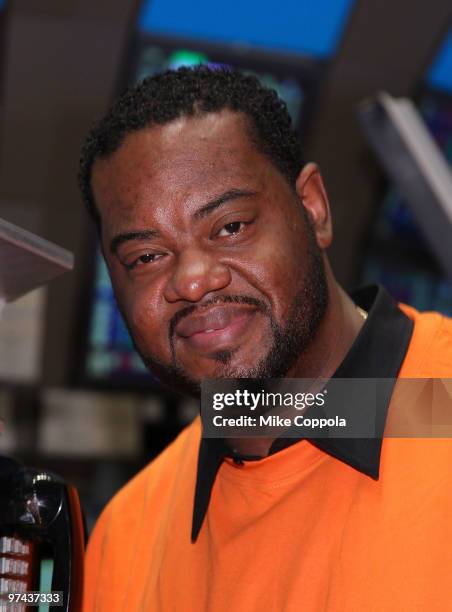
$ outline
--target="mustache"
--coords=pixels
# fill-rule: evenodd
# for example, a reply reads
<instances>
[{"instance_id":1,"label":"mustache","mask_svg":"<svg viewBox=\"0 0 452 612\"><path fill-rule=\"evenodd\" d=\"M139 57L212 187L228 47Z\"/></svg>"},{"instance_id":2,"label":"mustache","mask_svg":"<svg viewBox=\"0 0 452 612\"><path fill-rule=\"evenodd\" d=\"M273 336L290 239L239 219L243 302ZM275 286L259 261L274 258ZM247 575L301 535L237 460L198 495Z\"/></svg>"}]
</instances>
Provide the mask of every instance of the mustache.
<instances>
[{"instance_id":1,"label":"mustache","mask_svg":"<svg viewBox=\"0 0 452 612\"><path fill-rule=\"evenodd\" d=\"M177 324L184 318L190 315L197 310L203 310L210 306L220 304L244 304L256 307L261 312L269 316L269 308L263 301L250 296L238 295L225 295L223 296L216 296L209 300L200 304L195 304L183 308L176 312L171 319L169 325L169 338L171 342L174 335L174 331Z\"/></svg>"}]
</instances>

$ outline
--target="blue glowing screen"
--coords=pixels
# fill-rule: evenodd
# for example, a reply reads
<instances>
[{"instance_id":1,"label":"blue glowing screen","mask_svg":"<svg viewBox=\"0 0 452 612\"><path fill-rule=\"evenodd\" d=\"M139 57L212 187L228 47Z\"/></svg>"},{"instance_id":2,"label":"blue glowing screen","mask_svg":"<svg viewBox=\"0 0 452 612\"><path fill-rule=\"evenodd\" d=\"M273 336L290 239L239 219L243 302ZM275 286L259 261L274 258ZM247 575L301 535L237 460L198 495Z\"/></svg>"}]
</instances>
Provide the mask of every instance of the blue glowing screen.
<instances>
[{"instance_id":1,"label":"blue glowing screen","mask_svg":"<svg viewBox=\"0 0 452 612\"><path fill-rule=\"evenodd\" d=\"M228 0L228 2L215 3L205 0L190 3L180 0L144 0L139 19L139 28L143 32L208 40L223 43L235 43L304 54L318 58L327 58L335 52L352 8L355 0L313 0L309 2L300 2L300 0L283 0L277 3L254 0Z\"/></svg>"},{"instance_id":2,"label":"blue glowing screen","mask_svg":"<svg viewBox=\"0 0 452 612\"><path fill-rule=\"evenodd\" d=\"M433 88L452 93L452 30L450 30L448 35L440 48L439 52L435 58L427 76L427 83Z\"/></svg>"}]
</instances>

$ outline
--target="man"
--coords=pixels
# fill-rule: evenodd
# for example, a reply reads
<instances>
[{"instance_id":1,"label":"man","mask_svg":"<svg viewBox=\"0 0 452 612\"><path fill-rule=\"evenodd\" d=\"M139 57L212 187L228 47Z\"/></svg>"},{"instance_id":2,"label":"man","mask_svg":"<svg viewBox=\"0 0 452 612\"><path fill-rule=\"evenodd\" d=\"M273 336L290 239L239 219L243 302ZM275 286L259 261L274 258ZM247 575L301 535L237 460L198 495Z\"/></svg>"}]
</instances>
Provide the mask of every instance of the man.
<instances>
[{"instance_id":1,"label":"man","mask_svg":"<svg viewBox=\"0 0 452 612\"><path fill-rule=\"evenodd\" d=\"M351 299L336 283L325 253L332 240L331 214L320 174L314 163L305 164L284 103L252 77L229 71L200 68L164 73L127 92L92 130L82 156L80 182L84 198L97 224L118 304L142 359L167 385L196 394L203 378L378 378L451 376L452 323L438 314L420 314L406 306L398 307L382 288L368 289ZM452 509L450 465L452 446L448 440L342 439L269 439L203 440L198 418L159 456L109 503L92 534L87 556L85 611L273 611L452 610L446 586L452 566L450 513ZM377 409L384 423L391 395L379 398Z\"/></svg>"}]
</instances>

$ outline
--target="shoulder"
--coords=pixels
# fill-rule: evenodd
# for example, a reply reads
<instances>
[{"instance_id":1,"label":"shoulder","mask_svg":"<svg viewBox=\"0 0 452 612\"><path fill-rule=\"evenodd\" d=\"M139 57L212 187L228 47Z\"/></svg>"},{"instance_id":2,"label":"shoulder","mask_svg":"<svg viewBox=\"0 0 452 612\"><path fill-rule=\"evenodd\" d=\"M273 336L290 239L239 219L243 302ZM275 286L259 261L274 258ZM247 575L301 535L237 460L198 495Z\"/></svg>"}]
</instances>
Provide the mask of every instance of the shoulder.
<instances>
[{"instance_id":1,"label":"shoulder","mask_svg":"<svg viewBox=\"0 0 452 612\"><path fill-rule=\"evenodd\" d=\"M171 510L192 495L194 490L196 474L196 468L201 430L199 417L192 424L185 428L171 444L155 459L126 484L110 501L106 506L96 524L90 540L91 548L96 547L95 542L99 544L101 539L113 539L118 542L126 530L129 534L140 533L143 529L143 516L152 515L153 519L152 525L157 528L158 524Z\"/></svg>"},{"instance_id":2,"label":"shoulder","mask_svg":"<svg viewBox=\"0 0 452 612\"><path fill-rule=\"evenodd\" d=\"M146 498L153 497L156 493L160 499L164 498L165 494L175 481L180 479L182 474L186 479L189 473L194 475L197 459L201 433L199 418L196 418L190 425L186 427L168 447L133 478L116 494L108 505L110 512L123 511L130 507L142 503Z\"/></svg>"},{"instance_id":3,"label":"shoulder","mask_svg":"<svg viewBox=\"0 0 452 612\"><path fill-rule=\"evenodd\" d=\"M121 590L125 591L128 572L124 572L124 567L131 567L136 564L137 550L145 558L154 550L160 534L164 533L167 522L173 523L171 516L182 508L187 515L181 523L187 523L186 530L189 534L188 516L191 503L186 502L192 499L196 474L196 467L201 431L199 417L179 434L177 438L154 460L141 471L120 490L106 506L97 522L89 540L85 564L84 609L117 609L115 598Z\"/></svg>"},{"instance_id":4,"label":"shoulder","mask_svg":"<svg viewBox=\"0 0 452 612\"><path fill-rule=\"evenodd\" d=\"M399 304L400 309L414 322L413 333L402 369L401 375L408 377L452 377L452 319L436 312L420 312L410 306Z\"/></svg>"},{"instance_id":5,"label":"shoulder","mask_svg":"<svg viewBox=\"0 0 452 612\"><path fill-rule=\"evenodd\" d=\"M95 573L101 565L107 564L110 569L117 563L119 568L128 556L132 558L134 553L130 542L136 542L143 537L147 537L150 542L169 514L182 505L188 508L187 499L191 500L195 485L196 469L201 431L200 420L198 416L160 455L143 469L120 490L105 507L96 524L90 538L87 553L87 567Z\"/></svg>"}]
</instances>

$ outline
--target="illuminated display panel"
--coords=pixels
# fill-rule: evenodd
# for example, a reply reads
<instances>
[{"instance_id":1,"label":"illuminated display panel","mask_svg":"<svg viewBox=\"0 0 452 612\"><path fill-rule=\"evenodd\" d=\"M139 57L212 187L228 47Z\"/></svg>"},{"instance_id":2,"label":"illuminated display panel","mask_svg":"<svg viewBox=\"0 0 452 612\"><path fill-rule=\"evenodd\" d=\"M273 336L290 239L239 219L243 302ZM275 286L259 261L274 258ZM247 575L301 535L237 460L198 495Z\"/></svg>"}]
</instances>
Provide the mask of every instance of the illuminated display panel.
<instances>
[{"instance_id":1,"label":"illuminated display panel","mask_svg":"<svg viewBox=\"0 0 452 612\"><path fill-rule=\"evenodd\" d=\"M452 95L452 31L451 29L432 64L427 76L427 84L433 89L451 93Z\"/></svg>"},{"instance_id":2,"label":"illuminated display panel","mask_svg":"<svg viewBox=\"0 0 452 612\"><path fill-rule=\"evenodd\" d=\"M132 378L153 381L134 348L129 334L116 305L111 284L106 266L100 252L96 250L94 285L91 306L87 353L85 367L87 377L93 381L114 378L120 384L123 380Z\"/></svg>"},{"instance_id":3,"label":"illuminated display panel","mask_svg":"<svg viewBox=\"0 0 452 612\"><path fill-rule=\"evenodd\" d=\"M309 2L301 2L297 0L284 0L277 5L267 2L232 0L222 3L221 8L205 0L190 3L182 0L174 0L170 3L165 0L144 0L139 20L139 26L142 31L152 34L179 36L220 43L249 45L255 47L303 54L311 57L326 59L335 53L354 4L354 0L317 0Z\"/></svg>"},{"instance_id":4,"label":"illuminated display panel","mask_svg":"<svg viewBox=\"0 0 452 612\"><path fill-rule=\"evenodd\" d=\"M362 283L382 282L395 298L402 302L412 305L420 310L436 310L452 317L452 282L444 277L424 240L421 229L414 219L409 207L394 187L390 187L386 193L370 240L371 246L365 261L362 278ZM423 89L418 106L420 111L431 133L448 161L452 166L452 97L431 89Z\"/></svg>"}]
</instances>

